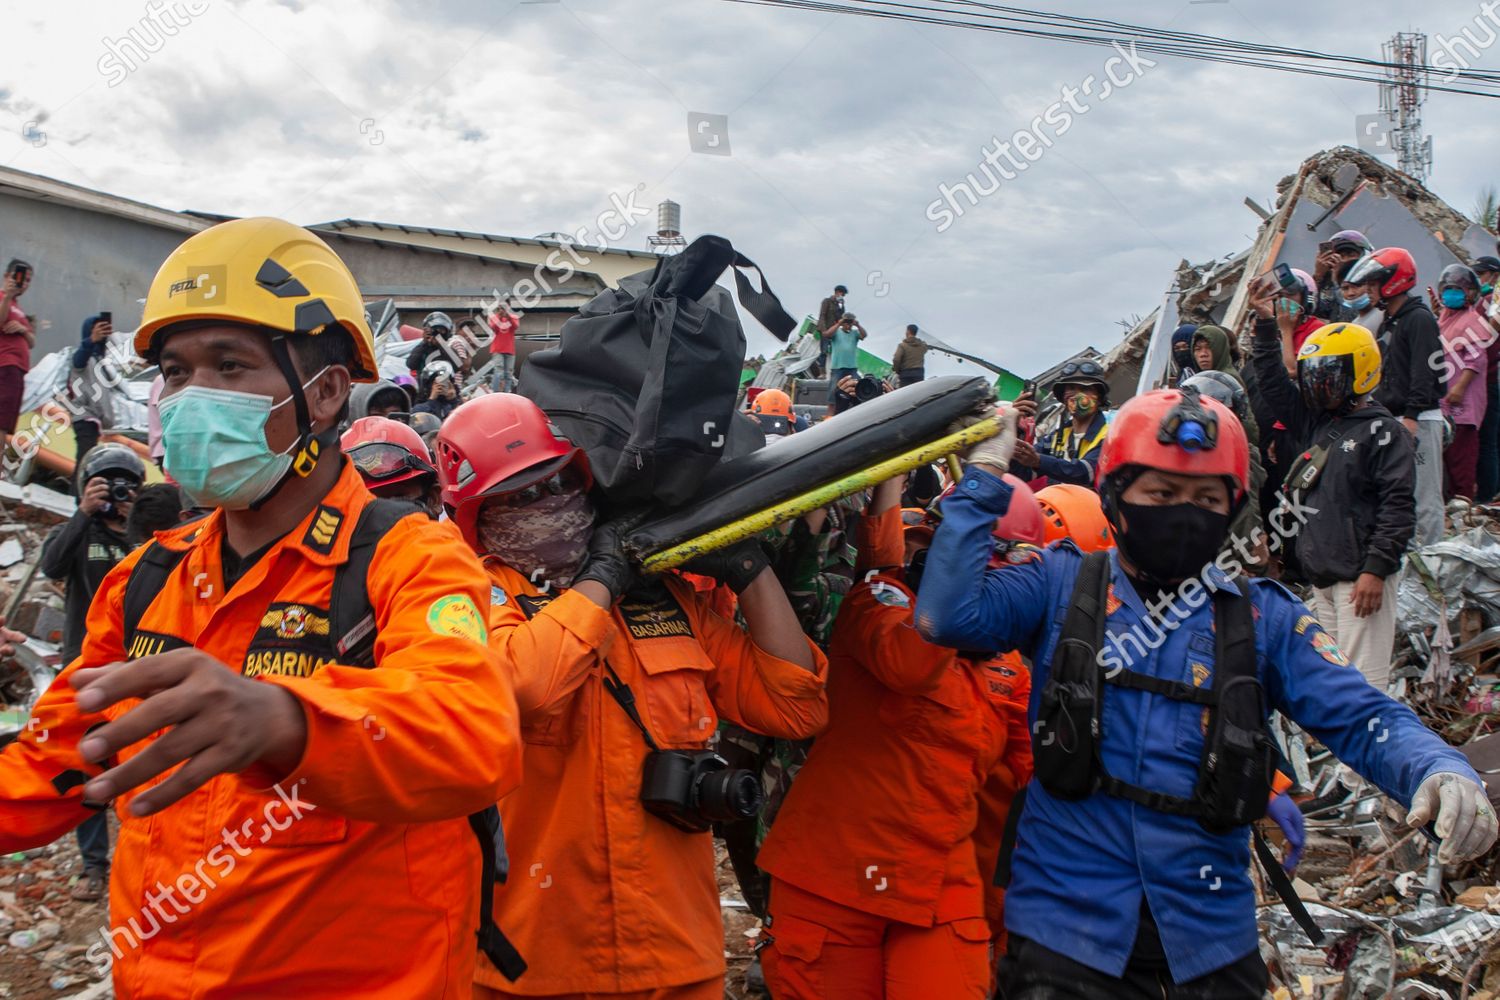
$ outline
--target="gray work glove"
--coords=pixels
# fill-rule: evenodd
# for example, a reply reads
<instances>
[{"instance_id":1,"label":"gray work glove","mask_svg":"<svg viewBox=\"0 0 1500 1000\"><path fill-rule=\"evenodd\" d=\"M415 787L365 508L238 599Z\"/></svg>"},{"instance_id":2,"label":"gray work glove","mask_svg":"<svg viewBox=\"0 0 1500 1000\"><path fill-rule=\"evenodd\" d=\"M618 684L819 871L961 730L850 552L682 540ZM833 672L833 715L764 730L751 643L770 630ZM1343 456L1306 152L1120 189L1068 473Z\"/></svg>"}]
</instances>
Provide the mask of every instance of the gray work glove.
<instances>
[{"instance_id":1,"label":"gray work glove","mask_svg":"<svg viewBox=\"0 0 1500 1000\"><path fill-rule=\"evenodd\" d=\"M1497 839L1497 819L1484 787L1467 776L1452 772L1438 772L1425 779L1414 796L1406 821L1410 827L1419 827L1436 818L1434 831L1441 843L1437 860L1444 864L1458 863L1485 854Z\"/></svg>"},{"instance_id":2,"label":"gray work glove","mask_svg":"<svg viewBox=\"0 0 1500 1000\"><path fill-rule=\"evenodd\" d=\"M978 443L969 449L965 456L965 463L970 464L987 464L999 468L1002 472L1008 470L1016 447L1018 412L1015 407L1007 403L1000 403L996 410L1000 418L1001 430L997 436Z\"/></svg>"}]
</instances>

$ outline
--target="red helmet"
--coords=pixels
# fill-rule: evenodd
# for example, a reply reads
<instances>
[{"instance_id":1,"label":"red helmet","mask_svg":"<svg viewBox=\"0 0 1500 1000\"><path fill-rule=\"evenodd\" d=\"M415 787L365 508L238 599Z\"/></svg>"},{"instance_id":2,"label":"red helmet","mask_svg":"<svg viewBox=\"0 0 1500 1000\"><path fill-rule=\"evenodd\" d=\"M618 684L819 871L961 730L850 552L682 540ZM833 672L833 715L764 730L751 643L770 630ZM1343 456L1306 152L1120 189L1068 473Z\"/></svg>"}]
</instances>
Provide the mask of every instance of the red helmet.
<instances>
[{"instance_id":1,"label":"red helmet","mask_svg":"<svg viewBox=\"0 0 1500 1000\"><path fill-rule=\"evenodd\" d=\"M1099 495L1090 488L1074 484L1056 483L1046 487L1034 494L1042 517L1046 544L1062 539L1071 539L1083 552L1102 551L1114 546L1110 527L1103 511Z\"/></svg>"},{"instance_id":2,"label":"red helmet","mask_svg":"<svg viewBox=\"0 0 1500 1000\"><path fill-rule=\"evenodd\" d=\"M1219 401L1191 390L1161 389L1137 395L1121 406L1112 420L1100 454L1097 478L1103 494L1107 479L1119 470L1134 466L1187 475L1227 477L1233 482L1236 502L1245 494L1249 480L1249 448L1245 430L1233 413Z\"/></svg>"},{"instance_id":3,"label":"red helmet","mask_svg":"<svg viewBox=\"0 0 1500 1000\"><path fill-rule=\"evenodd\" d=\"M1407 250L1397 247L1387 247L1367 254L1354 263L1342 280L1347 283L1361 284L1380 282L1380 298L1389 298L1415 287L1417 276L1415 261Z\"/></svg>"},{"instance_id":4,"label":"red helmet","mask_svg":"<svg viewBox=\"0 0 1500 1000\"><path fill-rule=\"evenodd\" d=\"M562 435L538 406L524 397L509 393L490 393L458 406L443 424L437 436L436 449L443 504L467 543L478 549L476 519L484 498L523 489L575 464L582 476L586 490L593 482L585 454Z\"/></svg>"},{"instance_id":5,"label":"red helmet","mask_svg":"<svg viewBox=\"0 0 1500 1000\"><path fill-rule=\"evenodd\" d=\"M1011 501L1006 513L998 518L992 533L996 539L1009 542L1022 542L1039 546L1045 543L1045 531L1042 515L1028 484L1011 473L1004 473L1002 478L1014 491ZM957 489L957 483L951 483L934 501L929 509L935 524L941 520L941 503Z\"/></svg>"},{"instance_id":6,"label":"red helmet","mask_svg":"<svg viewBox=\"0 0 1500 1000\"><path fill-rule=\"evenodd\" d=\"M341 449L348 455L368 488L383 487L425 476L436 478L437 472L433 464L431 453L419 434L408 425L384 416L367 416L353 422L340 438Z\"/></svg>"}]
</instances>

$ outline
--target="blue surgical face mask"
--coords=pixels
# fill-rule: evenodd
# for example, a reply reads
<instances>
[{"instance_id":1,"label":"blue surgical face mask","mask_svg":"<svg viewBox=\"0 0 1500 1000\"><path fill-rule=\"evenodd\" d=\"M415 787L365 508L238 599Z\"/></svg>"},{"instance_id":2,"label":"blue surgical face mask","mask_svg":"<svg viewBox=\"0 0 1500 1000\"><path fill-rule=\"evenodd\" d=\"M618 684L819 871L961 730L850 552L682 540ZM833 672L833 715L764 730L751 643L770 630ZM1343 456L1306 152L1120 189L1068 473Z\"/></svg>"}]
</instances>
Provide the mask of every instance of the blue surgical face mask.
<instances>
[{"instance_id":1,"label":"blue surgical face mask","mask_svg":"<svg viewBox=\"0 0 1500 1000\"><path fill-rule=\"evenodd\" d=\"M1371 301L1371 297L1367 292L1354 299L1341 298L1342 305L1346 308L1361 312L1369 308Z\"/></svg>"},{"instance_id":2,"label":"blue surgical face mask","mask_svg":"<svg viewBox=\"0 0 1500 1000\"><path fill-rule=\"evenodd\" d=\"M272 452L264 433L271 412L292 401L290 396L276 404L271 396L191 385L159 401L165 468L197 505L244 510L269 495L290 469L295 441L286 452ZM302 385L304 389L321 374L322 370Z\"/></svg>"},{"instance_id":3,"label":"blue surgical face mask","mask_svg":"<svg viewBox=\"0 0 1500 1000\"><path fill-rule=\"evenodd\" d=\"M1282 311L1294 316L1301 312L1301 303L1296 300L1285 297L1281 297L1278 303Z\"/></svg>"},{"instance_id":4,"label":"blue surgical face mask","mask_svg":"<svg viewBox=\"0 0 1500 1000\"><path fill-rule=\"evenodd\" d=\"M1451 287L1440 290L1440 300L1445 307L1451 309L1460 309L1465 307L1467 303L1466 293L1462 289Z\"/></svg>"}]
</instances>

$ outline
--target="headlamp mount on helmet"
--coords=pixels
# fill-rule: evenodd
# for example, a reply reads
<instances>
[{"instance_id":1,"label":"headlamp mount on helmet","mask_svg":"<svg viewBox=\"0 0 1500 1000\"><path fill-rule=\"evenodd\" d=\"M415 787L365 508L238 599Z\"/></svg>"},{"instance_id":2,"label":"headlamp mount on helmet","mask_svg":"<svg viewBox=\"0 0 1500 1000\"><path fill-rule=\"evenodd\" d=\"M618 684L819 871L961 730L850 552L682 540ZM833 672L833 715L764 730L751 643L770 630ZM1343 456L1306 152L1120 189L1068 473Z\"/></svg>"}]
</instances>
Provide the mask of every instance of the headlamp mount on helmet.
<instances>
[{"instance_id":1,"label":"headlamp mount on helmet","mask_svg":"<svg viewBox=\"0 0 1500 1000\"><path fill-rule=\"evenodd\" d=\"M1162 419L1158 427L1157 440L1162 444L1175 444L1187 451L1210 451L1218 444L1218 418L1203 406L1198 389L1192 386L1184 386L1180 388L1181 399Z\"/></svg>"}]
</instances>

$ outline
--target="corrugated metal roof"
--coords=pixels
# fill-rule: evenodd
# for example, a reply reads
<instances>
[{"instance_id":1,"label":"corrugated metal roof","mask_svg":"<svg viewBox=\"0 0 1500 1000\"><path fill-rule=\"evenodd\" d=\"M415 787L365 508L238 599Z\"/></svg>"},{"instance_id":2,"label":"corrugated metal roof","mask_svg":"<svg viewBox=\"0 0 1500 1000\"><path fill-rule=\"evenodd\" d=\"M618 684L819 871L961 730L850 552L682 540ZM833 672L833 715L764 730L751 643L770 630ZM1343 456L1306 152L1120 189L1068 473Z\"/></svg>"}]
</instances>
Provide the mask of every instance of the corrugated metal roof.
<instances>
[{"instance_id":1,"label":"corrugated metal roof","mask_svg":"<svg viewBox=\"0 0 1500 1000\"><path fill-rule=\"evenodd\" d=\"M556 248L564 246L562 241L545 239L525 238L456 230L347 218L309 226L312 230L339 231L357 227L415 234L423 234L477 240L490 243ZM581 251L617 255L654 261L659 258L659 254L647 251L592 246L579 243L571 244Z\"/></svg>"}]
</instances>

